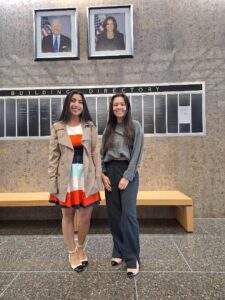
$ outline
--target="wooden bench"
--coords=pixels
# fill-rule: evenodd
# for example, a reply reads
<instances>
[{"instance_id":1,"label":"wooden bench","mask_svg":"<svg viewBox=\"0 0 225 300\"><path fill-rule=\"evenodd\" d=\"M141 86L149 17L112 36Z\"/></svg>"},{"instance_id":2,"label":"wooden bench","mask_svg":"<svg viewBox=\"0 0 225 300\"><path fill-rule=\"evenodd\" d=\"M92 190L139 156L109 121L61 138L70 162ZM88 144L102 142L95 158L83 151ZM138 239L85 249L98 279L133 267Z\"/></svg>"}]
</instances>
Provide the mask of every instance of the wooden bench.
<instances>
[{"instance_id":1,"label":"wooden bench","mask_svg":"<svg viewBox=\"0 0 225 300\"><path fill-rule=\"evenodd\" d=\"M178 221L184 228L188 232L193 232L193 202L191 198L182 193L178 191L139 191L137 198L137 205L150 206L175 206L175 214ZM0 193L0 207L40 206L50 206L55 205L48 202L49 196L49 192L35 192L33 193ZM74 221L74 227L75 231L77 230L78 218L78 214L76 213ZM101 192L101 205L106 205L104 192Z\"/></svg>"}]
</instances>

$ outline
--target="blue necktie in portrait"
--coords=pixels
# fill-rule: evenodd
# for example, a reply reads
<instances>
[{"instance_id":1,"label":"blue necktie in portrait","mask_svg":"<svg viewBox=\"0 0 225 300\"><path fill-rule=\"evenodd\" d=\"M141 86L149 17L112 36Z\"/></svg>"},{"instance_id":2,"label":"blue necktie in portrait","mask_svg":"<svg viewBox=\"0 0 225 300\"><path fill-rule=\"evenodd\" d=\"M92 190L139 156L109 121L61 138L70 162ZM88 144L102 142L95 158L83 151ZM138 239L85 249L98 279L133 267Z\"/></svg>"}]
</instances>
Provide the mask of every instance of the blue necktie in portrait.
<instances>
[{"instance_id":1,"label":"blue necktie in portrait","mask_svg":"<svg viewBox=\"0 0 225 300\"><path fill-rule=\"evenodd\" d=\"M54 52L58 52L58 39L56 35L54 43Z\"/></svg>"}]
</instances>

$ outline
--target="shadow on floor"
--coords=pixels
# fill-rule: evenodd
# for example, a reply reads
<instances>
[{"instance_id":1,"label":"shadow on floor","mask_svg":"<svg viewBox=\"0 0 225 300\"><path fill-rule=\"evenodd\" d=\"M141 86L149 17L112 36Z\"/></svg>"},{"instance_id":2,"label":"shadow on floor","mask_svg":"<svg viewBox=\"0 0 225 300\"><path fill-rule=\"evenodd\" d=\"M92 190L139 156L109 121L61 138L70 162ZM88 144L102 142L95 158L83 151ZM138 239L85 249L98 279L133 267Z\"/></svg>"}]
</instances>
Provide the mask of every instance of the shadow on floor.
<instances>
[{"instance_id":1,"label":"shadow on floor","mask_svg":"<svg viewBox=\"0 0 225 300\"><path fill-rule=\"evenodd\" d=\"M0 235L58 235L62 235L61 226L61 220L47 220L39 221L41 220L35 221L0 221ZM178 222L174 219L154 219L150 220L146 219L139 220L140 229L140 233L145 234L151 233L152 234L180 234L185 232ZM89 234L109 234L110 232L107 221L106 219L94 219L91 221L91 225Z\"/></svg>"}]
</instances>

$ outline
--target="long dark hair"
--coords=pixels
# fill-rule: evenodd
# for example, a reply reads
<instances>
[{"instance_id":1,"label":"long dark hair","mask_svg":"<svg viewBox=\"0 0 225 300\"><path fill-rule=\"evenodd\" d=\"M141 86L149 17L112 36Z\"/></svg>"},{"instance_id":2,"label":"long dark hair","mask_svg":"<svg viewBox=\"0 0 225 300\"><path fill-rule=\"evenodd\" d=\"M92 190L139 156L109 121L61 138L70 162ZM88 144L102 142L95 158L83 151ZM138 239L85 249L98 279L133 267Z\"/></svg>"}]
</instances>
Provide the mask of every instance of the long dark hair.
<instances>
[{"instance_id":1,"label":"long dark hair","mask_svg":"<svg viewBox=\"0 0 225 300\"><path fill-rule=\"evenodd\" d=\"M115 34L117 31L117 23L116 19L112 16L108 16L108 17L104 19L103 23L103 27L105 32L107 31L107 28L106 28L108 20L112 20L114 25L114 30L113 30Z\"/></svg>"},{"instance_id":2,"label":"long dark hair","mask_svg":"<svg viewBox=\"0 0 225 300\"><path fill-rule=\"evenodd\" d=\"M83 110L80 116L80 121L83 122L93 121L90 115L88 107L83 93L79 91L75 90L72 90L66 97L63 105L63 109L61 114L58 120L67 123L69 120L71 115L70 110L70 103L73 95L76 94L80 95L82 99L83 109Z\"/></svg>"},{"instance_id":3,"label":"long dark hair","mask_svg":"<svg viewBox=\"0 0 225 300\"><path fill-rule=\"evenodd\" d=\"M121 93L116 93L111 99L111 101L109 107L109 116L104 136L103 145L105 149L107 151L112 144L113 146L114 134L117 123L117 119L113 112L113 105L114 99L118 97L122 97L124 100L126 107L126 114L123 120L124 128L124 138L126 143L131 147L133 146L134 138L134 128L131 115L131 108L130 104L129 99L125 94Z\"/></svg>"}]
</instances>

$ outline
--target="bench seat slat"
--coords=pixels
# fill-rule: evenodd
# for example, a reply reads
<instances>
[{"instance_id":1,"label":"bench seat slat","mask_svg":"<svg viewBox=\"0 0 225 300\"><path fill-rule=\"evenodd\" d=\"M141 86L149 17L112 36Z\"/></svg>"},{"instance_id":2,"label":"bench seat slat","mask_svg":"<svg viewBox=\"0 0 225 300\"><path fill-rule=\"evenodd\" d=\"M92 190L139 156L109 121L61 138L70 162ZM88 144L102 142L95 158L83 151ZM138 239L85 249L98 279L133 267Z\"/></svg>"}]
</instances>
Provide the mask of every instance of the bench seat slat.
<instances>
[{"instance_id":1,"label":"bench seat slat","mask_svg":"<svg viewBox=\"0 0 225 300\"><path fill-rule=\"evenodd\" d=\"M139 191L137 197L137 205L145 205L166 206L174 206L181 205L192 206L193 202L191 198L182 193L178 191ZM105 196L104 192L101 192L101 205L105 205Z\"/></svg>"},{"instance_id":2,"label":"bench seat slat","mask_svg":"<svg viewBox=\"0 0 225 300\"><path fill-rule=\"evenodd\" d=\"M193 232L193 203L192 199L179 191L139 191L137 197L137 205L156 206L176 206L176 217L177 219L187 232ZM50 206L55 205L48 202L49 194L48 192L35 192L33 193L0 193L0 207L12 207L45 206ZM105 194L102 190L100 193L101 197L101 205L106 205ZM76 212L75 217L75 231L77 227L78 217Z\"/></svg>"},{"instance_id":3,"label":"bench seat slat","mask_svg":"<svg viewBox=\"0 0 225 300\"><path fill-rule=\"evenodd\" d=\"M0 205L1 207L5 207L30 206L51 206L52 204L48 202L49 197L49 193L47 192L36 192L32 193L0 193Z\"/></svg>"}]
</instances>

